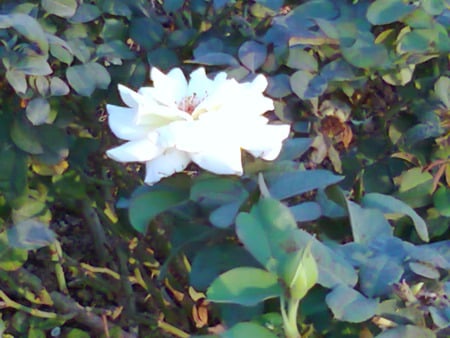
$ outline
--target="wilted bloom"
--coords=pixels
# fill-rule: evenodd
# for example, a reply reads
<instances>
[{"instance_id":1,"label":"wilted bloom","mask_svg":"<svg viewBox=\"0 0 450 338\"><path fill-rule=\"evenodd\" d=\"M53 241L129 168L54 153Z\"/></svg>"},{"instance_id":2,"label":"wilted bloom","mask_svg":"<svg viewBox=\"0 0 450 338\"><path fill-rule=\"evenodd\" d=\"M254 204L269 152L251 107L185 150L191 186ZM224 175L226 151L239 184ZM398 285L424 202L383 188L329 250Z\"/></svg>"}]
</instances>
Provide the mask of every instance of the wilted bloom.
<instances>
[{"instance_id":1,"label":"wilted bloom","mask_svg":"<svg viewBox=\"0 0 450 338\"><path fill-rule=\"evenodd\" d=\"M226 73L222 72L210 79L206 76L204 68L200 68L191 73L189 83L180 69L176 67L166 75L154 67L151 71L152 87L143 87L136 92L119 84L119 92L123 101L128 107L108 105L109 125L115 136L129 141L106 152L109 157L119 162L146 162L145 183L152 184L163 178L184 170L191 161L203 168L214 173L242 175L241 149L245 149L254 156L269 160L275 159L281 150L282 142L289 134L289 125L268 124L268 119L262 116L266 112L273 109L273 101L262 94L268 84L264 75L259 75L251 82L241 84L232 79L227 79Z\"/></svg>"}]
</instances>

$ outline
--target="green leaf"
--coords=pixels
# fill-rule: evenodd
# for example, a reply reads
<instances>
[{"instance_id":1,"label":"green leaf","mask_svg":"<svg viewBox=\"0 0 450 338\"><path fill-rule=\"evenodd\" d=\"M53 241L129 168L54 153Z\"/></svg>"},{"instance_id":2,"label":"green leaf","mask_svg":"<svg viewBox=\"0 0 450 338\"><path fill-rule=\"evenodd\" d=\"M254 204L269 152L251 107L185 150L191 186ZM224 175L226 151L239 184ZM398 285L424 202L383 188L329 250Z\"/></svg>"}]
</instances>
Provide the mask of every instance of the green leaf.
<instances>
[{"instance_id":1,"label":"green leaf","mask_svg":"<svg viewBox=\"0 0 450 338\"><path fill-rule=\"evenodd\" d=\"M356 37L356 41L352 45L348 46L342 46L341 49L343 55L346 61L355 67L367 69L368 68L385 68L389 61L388 54L387 50L384 45L380 44L375 44L373 41L373 37L367 35L371 34L369 33L364 35Z\"/></svg>"},{"instance_id":2,"label":"green leaf","mask_svg":"<svg viewBox=\"0 0 450 338\"><path fill-rule=\"evenodd\" d=\"M136 18L131 21L130 28L130 37L146 50L150 50L155 47L156 44L160 43L164 35L164 30L162 26L155 19L149 18Z\"/></svg>"},{"instance_id":3,"label":"green leaf","mask_svg":"<svg viewBox=\"0 0 450 338\"><path fill-rule=\"evenodd\" d=\"M78 329L70 329L70 330L67 334L67 338L89 338L90 336L88 333L82 330Z\"/></svg>"},{"instance_id":4,"label":"green leaf","mask_svg":"<svg viewBox=\"0 0 450 338\"><path fill-rule=\"evenodd\" d=\"M184 3L184 0L165 0L163 3L164 12L165 11L169 13L178 11L183 5Z\"/></svg>"},{"instance_id":5,"label":"green leaf","mask_svg":"<svg viewBox=\"0 0 450 338\"><path fill-rule=\"evenodd\" d=\"M133 228L142 233L146 232L149 222L159 214L185 201L188 197L185 191L173 189L174 190L153 190L137 195L131 199L129 209L129 218Z\"/></svg>"},{"instance_id":6,"label":"green leaf","mask_svg":"<svg viewBox=\"0 0 450 338\"><path fill-rule=\"evenodd\" d=\"M411 271L420 276L427 277L425 278L438 280L440 278L440 274L438 269L431 265L420 262L409 262L409 267Z\"/></svg>"},{"instance_id":7,"label":"green leaf","mask_svg":"<svg viewBox=\"0 0 450 338\"><path fill-rule=\"evenodd\" d=\"M81 3L78 7L74 15L70 18L70 22L80 23L84 23L92 21L98 18L101 14L99 8L95 5L87 3Z\"/></svg>"},{"instance_id":8,"label":"green leaf","mask_svg":"<svg viewBox=\"0 0 450 338\"><path fill-rule=\"evenodd\" d=\"M75 91L79 94L83 96L90 96L96 88L107 89L111 80L111 78L108 72L105 67L97 63L87 63L82 65L78 65L67 68L66 75L69 83Z\"/></svg>"},{"instance_id":9,"label":"green leaf","mask_svg":"<svg viewBox=\"0 0 450 338\"><path fill-rule=\"evenodd\" d=\"M276 75L268 78L268 86L265 92L269 96L273 98L282 98L292 93L289 81L289 76L285 74L278 74Z\"/></svg>"},{"instance_id":10,"label":"green leaf","mask_svg":"<svg viewBox=\"0 0 450 338\"><path fill-rule=\"evenodd\" d=\"M308 71L300 70L291 75L290 80L290 84L293 92L300 98L304 100L314 98L320 96L327 88L327 82L325 78L320 75L314 75Z\"/></svg>"},{"instance_id":11,"label":"green leaf","mask_svg":"<svg viewBox=\"0 0 450 338\"><path fill-rule=\"evenodd\" d=\"M251 72L255 72L258 68L262 66L267 56L267 50L265 46L255 41L247 41L241 45L238 51L238 56L243 65L248 68Z\"/></svg>"},{"instance_id":12,"label":"green leaf","mask_svg":"<svg viewBox=\"0 0 450 338\"><path fill-rule=\"evenodd\" d=\"M48 34L47 33L47 37L50 44L50 53L56 58L62 62L68 65L69 65L73 62L74 56L74 52L70 46L69 43L62 39L54 35Z\"/></svg>"},{"instance_id":13,"label":"green leaf","mask_svg":"<svg viewBox=\"0 0 450 338\"><path fill-rule=\"evenodd\" d=\"M403 325L384 331L376 336L376 338L388 338L409 337L432 338L436 338L435 333L429 329L417 326L411 325Z\"/></svg>"},{"instance_id":14,"label":"green leaf","mask_svg":"<svg viewBox=\"0 0 450 338\"><path fill-rule=\"evenodd\" d=\"M313 73L318 71L318 63L315 57L311 53L306 51L303 46L293 46L289 48L289 52L288 59L285 65L291 68L305 71L309 73Z\"/></svg>"},{"instance_id":15,"label":"green leaf","mask_svg":"<svg viewBox=\"0 0 450 338\"><path fill-rule=\"evenodd\" d=\"M369 209L363 208L354 202L348 201L347 204L352 230L353 238L356 243L366 243L375 238L382 236L392 236L393 232L392 228L388 221L384 217L382 212L376 209Z\"/></svg>"},{"instance_id":16,"label":"green leaf","mask_svg":"<svg viewBox=\"0 0 450 338\"><path fill-rule=\"evenodd\" d=\"M448 1L446 5L445 1L446 2L445 0L422 0L421 3L422 8L429 14L435 16L441 14L445 9L447 4L447 9L448 7Z\"/></svg>"},{"instance_id":17,"label":"green leaf","mask_svg":"<svg viewBox=\"0 0 450 338\"><path fill-rule=\"evenodd\" d=\"M8 239L9 245L14 248L29 250L33 250L41 248L49 245L56 240L56 236L54 232L50 230L48 225L33 219L29 219L18 223L13 226L6 231Z\"/></svg>"},{"instance_id":18,"label":"green leaf","mask_svg":"<svg viewBox=\"0 0 450 338\"><path fill-rule=\"evenodd\" d=\"M335 184L343 180L343 176L338 176L329 171L328 170L317 170L311 170L288 172L282 173L278 175L271 175L269 174L265 175L271 196L279 199L283 199L295 196L316 189L324 188L330 185Z\"/></svg>"},{"instance_id":19,"label":"green leaf","mask_svg":"<svg viewBox=\"0 0 450 338\"><path fill-rule=\"evenodd\" d=\"M369 299L353 289L343 285L339 285L330 292L326 297L326 302L336 319L353 323L359 323L368 320L377 313L378 301L374 299Z\"/></svg>"},{"instance_id":20,"label":"green leaf","mask_svg":"<svg viewBox=\"0 0 450 338\"><path fill-rule=\"evenodd\" d=\"M219 335L222 338L247 338L251 337L266 338L277 338L277 335L276 335L264 327L256 323L250 322L243 322L234 326L225 332Z\"/></svg>"},{"instance_id":21,"label":"green leaf","mask_svg":"<svg viewBox=\"0 0 450 338\"><path fill-rule=\"evenodd\" d=\"M369 193L364 196L361 202L361 206L368 208L375 208L381 211L385 214L403 214L409 216L413 221L417 232L419 236L423 241L428 242L429 238L427 226L425 222L413 209L403 202L399 200L394 197L377 193Z\"/></svg>"},{"instance_id":22,"label":"green leaf","mask_svg":"<svg viewBox=\"0 0 450 338\"><path fill-rule=\"evenodd\" d=\"M248 197L248 192L239 181L232 179L220 177L209 177L205 178L200 178L195 181L191 189L190 196L191 200L195 201L208 209L216 209L211 212L209 218L212 224L221 228L229 226L232 224L242 204Z\"/></svg>"},{"instance_id":23,"label":"green leaf","mask_svg":"<svg viewBox=\"0 0 450 338\"><path fill-rule=\"evenodd\" d=\"M8 15L8 18L11 25L16 31L24 36L29 40L37 43L39 47L42 54L46 55L48 52L49 46L46 35L42 27L37 20L30 16L25 14L19 13L13 13Z\"/></svg>"},{"instance_id":24,"label":"green leaf","mask_svg":"<svg viewBox=\"0 0 450 338\"><path fill-rule=\"evenodd\" d=\"M24 94L26 91L28 86L24 72L18 70L10 69L12 70L7 70L6 74L6 78L11 86L12 86L17 94Z\"/></svg>"},{"instance_id":25,"label":"green leaf","mask_svg":"<svg viewBox=\"0 0 450 338\"><path fill-rule=\"evenodd\" d=\"M210 66L218 65L239 66L239 63L232 55L221 52L210 52L212 53L203 54L195 57L195 58L196 59L187 61L189 63L194 63L206 65L212 65Z\"/></svg>"},{"instance_id":26,"label":"green leaf","mask_svg":"<svg viewBox=\"0 0 450 338\"><path fill-rule=\"evenodd\" d=\"M117 40L109 41L105 43L98 46L97 49L97 53L96 53L98 57L105 57L108 59L113 59L118 58L126 60L128 59L132 59L136 56L134 54L124 42Z\"/></svg>"},{"instance_id":27,"label":"green leaf","mask_svg":"<svg viewBox=\"0 0 450 338\"><path fill-rule=\"evenodd\" d=\"M387 24L392 22L399 21L408 14L416 9L416 6L402 0L377 0L372 2L368 9L367 14L367 18L372 24L377 25Z\"/></svg>"},{"instance_id":28,"label":"green leaf","mask_svg":"<svg viewBox=\"0 0 450 338\"><path fill-rule=\"evenodd\" d=\"M23 249L14 248L9 245L7 235L5 231L0 234L0 269L7 271L13 271L19 269L26 261L28 257L28 251Z\"/></svg>"},{"instance_id":29,"label":"green leaf","mask_svg":"<svg viewBox=\"0 0 450 338\"><path fill-rule=\"evenodd\" d=\"M283 146L279 156L277 158L278 161L289 160L297 159L305 153L310 147L314 139L308 138L289 138L283 142Z\"/></svg>"},{"instance_id":30,"label":"green leaf","mask_svg":"<svg viewBox=\"0 0 450 338\"><path fill-rule=\"evenodd\" d=\"M62 96L66 95L70 92L70 88L69 87L64 81L57 77L52 77L50 81L50 91L52 96Z\"/></svg>"},{"instance_id":31,"label":"green leaf","mask_svg":"<svg viewBox=\"0 0 450 338\"><path fill-rule=\"evenodd\" d=\"M0 158L2 159L0 162L0 189L5 195L8 200L13 200L24 195L27 185L27 177L28 167L26 154L14 147L5 147L0 150Z\"/></svg>"},{"instance_id":32,"label":"green leaf","mask_svg":"<svg viewBox=\"0 0 450 338\"><path fill-rule=\"evenodd\" d=\"M319 204L315 202L306 202L295 205L289 207L289 208L294 217L297 222L306 222L315 220L322 216L322 213L321 208Z\"/></svg>"},{"instance_id":33,"label":"green leaf","mask_svg":"<svg viewBox=\"0 0 450 338\"><path fill-rule=\"evenodd\" d=\"M214 302L225 303L235 303L248 306L254 305L267 299L278 297L282 294L282 289L278 282L278 277L271 273L261 269L252 267L240 267L228 271L218 277L207 290L207 299Z\"/></svg>"},{"instance_id":34,"label":"green leaf","mask_svg":"<svg viewBox=\"0 0 450 338\"><path fill-rule=\"evenodd\" d=\"M371 257L364 262L359 268L359 282L361 291L368 297L371 298L385 296L391 293L393 284L399 282L404 272L402 265L395 259L387 255L382 254Z\"/></svg>"},{"instance_id":35,"label":"green leaf","mask_svg":"<svg viewBox=\"0 0 450 338\"><path fill-rule=\"evenodd\" d=\"M34 155L41 154L45 151L43 147L39 140L36 129L31 126L23 120L16 119L13 124L10 133L10 135L14 143L22 150L28 153Z\"/></svg>"},{"instance_id":36,"label":"green leaf","mask_svg":"<svg viewBox=\"0 0 450 338\"><path fill-rule=\"evenodd\" d=\"M179 65L180 61L178 56L173 49L165 48L166 47L161 47L151 51L147 55L147 59L148 63L152 66L157 67L161 70L169 70L174 67Z\"/></svg>"},{"instance_id":37,"label":"green leaf","mask_svg":"<svg viewBox=\"0 0 450 338\"><path fill-rule=\"evenodd\" d=\"M77 1L75 0L42 0L41 3L42 6L48 13L56 15L60 17L68 18L74 15L77 9Z\"/></svg>"},{"instance_id":38,"label":"green leaf","mask_svg":"<svg viewBox=\"0 0 450 338\"><path fill-rule=\"evenodd\" d=\"M447 108L450 108L450 77L441 76L436 82L434 86L435 93L437 96L441 101Z\"/></svg>"},{"instance_id":39,"label":"green leaf","mask_svg":"<svg viewBox=\"0 0 450 338\"><path fill-rule=\"evenodd\" d=\"M450 217L450 190L448 187L442 186L434 193L433 198L434 205L441 215L448 217Z\"/></svg>"},{"instance_id":40,"label":"green leaf","mask_svg":"<svg viewBox=\"0 0 450 338\"><path fill-rule=\"evenodd\" d=\"M192 262L189 280L190 280L190 285L199 291L205 291L212 282L221 274L227 271L240 266L252 266L257 267L258 263L243 247L229 243L222 244L218 244L201 248Z\"/></svg>"},{"instance_id":41,"label":"green leaf","mask_svg":"<svg viewBox=\"0 0 450 338\"><path fill-rule=\"evenodd\" d=\"M34 125L39 125L43 124L47 122L50 115L50 106L49 102L45 99L41 97L37 97L28 102L26 109L26 115L29 121Z\"/></svg>"},{"instance_id":42,"label":"green leaf","mask_svg":"<svg viewBox=\"0 0 450 338\"><path fill-rule=\"evenodd\" d=\"M27 75L47 75L52 73L53 71L47 61L47 57L35 56L23 56L14 64L11 65L14 70L22 72Z\"/></svg>"}]
</instances>

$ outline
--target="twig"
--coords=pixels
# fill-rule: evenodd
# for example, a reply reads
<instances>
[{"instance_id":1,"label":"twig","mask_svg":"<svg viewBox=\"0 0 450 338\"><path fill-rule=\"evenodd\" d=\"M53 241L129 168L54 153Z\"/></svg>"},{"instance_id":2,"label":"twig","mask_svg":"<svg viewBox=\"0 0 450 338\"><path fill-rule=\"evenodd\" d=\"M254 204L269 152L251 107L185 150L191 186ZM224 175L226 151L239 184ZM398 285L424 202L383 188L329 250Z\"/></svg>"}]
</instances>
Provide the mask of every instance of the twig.
<instances>
[{"instance_id":1,"label":"twig","mask_svg":"<svg viewBox=\"0 0 450 338\"><path fill-rule=\"evenodd\" d=\"M98 334L106 333L109 331L105 331L105 325L103 319L99 316L88 310L69 297L58 292L54 291L55 292L51 292L51 296L54 302L55 308L60 312L67 314L73 314L76 321L88 327L93 331ZM137 336L129 333L121 329L120 338L137 338ZM108 330L112 329L113 325L111 323L107 323L107 328Z\"/></svg>"},{"instance_id":2,"label":"twig","mask_svg":"<svg viewBox=\"0 0 450 338\"><path fill-rule=\"evenodd\" d=\"M0 298L3 302L2 307L7 307L16 309L16 310L25 312L33 316L37 317L51 319L59 317L56 313L44 311L28 307L15 301L11 299L1 290L0 291Z\"/></svg>"}]
</instances>

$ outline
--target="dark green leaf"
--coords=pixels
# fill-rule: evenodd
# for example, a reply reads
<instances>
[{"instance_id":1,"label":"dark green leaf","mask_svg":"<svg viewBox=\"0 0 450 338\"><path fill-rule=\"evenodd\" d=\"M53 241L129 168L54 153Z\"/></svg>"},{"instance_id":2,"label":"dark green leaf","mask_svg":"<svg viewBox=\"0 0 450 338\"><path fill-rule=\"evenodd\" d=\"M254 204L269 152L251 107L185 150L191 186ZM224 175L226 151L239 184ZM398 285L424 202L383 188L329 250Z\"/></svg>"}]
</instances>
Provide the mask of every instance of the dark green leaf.
<instances>
[{"instance_id":1,"label":"dark green leaf","mask_svg":"<svg viewBox=\"0 0 450 338\"><path fill-rule=\"evenodd\" d=\"M196 63L206 65L219 65L238 66L239 62L232 56L228 54L220 52L210 52L212 53L203 54L199 56L195 57L195 59L193 60L187 61L191 63Z\"/></svg>"},{"instance_id":2,"label":"dark green leaf","mask_svg":"<svg viewBox=\"0 0 450 338\"><path fill-rule=\"evenodd\" d=\"M229 244L219 244L217 245L209 246L201 249L196 255L191 265L190 278L190 283L197 291L205 291L212 282L216 278L221 274L231 269L241 266L252 266L256 267L258 264L255 260L245 249L240 246Z\"/></svg>"},{"instance_id":3,"label":"dark green leaf","mask_svg":"<svg viewBox=\"0 0 450 338\"><path fill-rule=\"evenodd\" d=\"M160 24L155 20L151 18L136 18L131 21L130 28L130 37L146 50L151 50L156 44L160 43L162 39L164 34L164 30Z\"/></svg>"},{"instance_id":4,"label":"dark green leaf","mask_svg":"<svg viewBox=\"0 0 450 338\"><path fill-rule=\"evenodd\" d=\"M391 196L375 193L365 194L361 202L361 206L369 208L375 208L381 211L386 214L403 214L409 216L413 221L417 232L420 238L424 241L428 242L429 238L427 226L425 222L413 209L403 202Z\"/></svg>"},{"instance_id":5,"label":"dark green leaf","mask_svg":"<svg viewBox=\"0 0 450 338\"><path fill-rule=\"evenodd\" d=\"M165 0L163 3L163 7L166 12L175 12L179 10L183 5L184 4L184 0Z\"/></svg>"},{"instance_id":6,"label":"dark green leaf","mask_svg":"<svg viewBox=\"0 0 450 338\"><path fill-rule=\"evenodd\" d=\"M34 154L35 155L44 153L44 148L40 142L37 134L37 130L25 122L19 120L15 120L11 129L10 135L14 143L22 150L30 154Z\"/></svg>"},{"instance_id":7,"label":"dark green leaf","mask_svg":"<svg viewBox=\"0 0 450 338\"><path fill-rule=\"evenodd\" d=\"M434 194L433 197L433 201L436 208L440 213L442 215L448 217L450 217L450 189L444 186L443 186L437 190Z\"/></svg>"},{"instance_id":8,"label":"dark green leaf","mask_svg":"<svg viewBox=\"0 0 450 338\"><path fill-rule=\"evenodd\" d=\"M279 155L277 159L279 161L296 159L303 155L311 146L313 140L310 138L289 138L284 141L282 150Z\"/></svg>"},{"instance_id":9,"label":"dark green leaf","mask_svg":"<svg viewBox=\"0 0 450 338\"><path fill-rule=\"evenodd\" d=\"M279 285L277 276L271 273L261 269L250 267L240 267L228 271L218 277L207 290L207 299L214 302L235 303L248 306L254 305L267 299L274 298L280 296L282 292L281 286Z\"/></svg>"},{"instance_id":10,"label":"dark green leaf","mask_svg":"<svg viewBox=\"0 0 450 338\"><path fill-rule=\"evenodd\" d=\"M295 196L316 189L324 188L330 185L340 182L343 178L342 176L338 176L329 171L323 170L312 170L306 171L286 172L276 176L266 175L269 190L272 196L279 199L282 199Z\"/></svg>"},{"instance_id":11,"label":"dark green leaf","mask_svg":"<svg viewBox=\"0 0 450 338\"><path fill-rule=\"evenodd\" d=\"M107 70L101 65L97 63L86 63L88 64L78 65L67 68L66 75L69 83L75 90L79 94L85 96L90 96L96 88L106 89L108 87L111 80L110 76Z\"/></svg>"},{"instance_id":12,"label":"dark green leaf","mask_svg":"<svg viewBox=\"0 0 450 338\"><path fill-rule=\"evenodd\" d=\"M141 194L131 199L129 209L129 216L130 222L135 229L141 233L145 233L148 225L151 220L159 214L185 201L188 197L184 191L178 190L174 190L160 191L156 190L154 191L150 191Z\"/></svg>"}]
</instances>

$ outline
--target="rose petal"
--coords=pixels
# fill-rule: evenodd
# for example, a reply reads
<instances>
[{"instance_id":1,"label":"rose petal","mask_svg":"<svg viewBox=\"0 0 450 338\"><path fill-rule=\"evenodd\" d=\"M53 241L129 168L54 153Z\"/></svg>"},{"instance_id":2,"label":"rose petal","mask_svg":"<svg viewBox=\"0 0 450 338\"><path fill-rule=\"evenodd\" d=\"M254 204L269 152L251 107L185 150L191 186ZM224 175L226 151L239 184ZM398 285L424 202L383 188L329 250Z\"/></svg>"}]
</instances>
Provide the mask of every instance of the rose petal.
<instances>
[{"instance_id":1,"label":"rose petal","mask_svg":"<svg viewBox=\"0 0 450 338\"><path fill-rule=\"evenodd\" d=\"M281 150L283 141L288 137L290 130L290 125L269 125L265 124L257 126L255 124L252 128L247 130L247 133L241 133L241 147L249 152L255 157L259 157L268 160L274 160L279 154Z\"/></svg>"},{"instance_id":2,"label":"rose petal","mask_svg":"<svg viewBox=\"0 0 450 338\"><path fill-rule=\"evenodd\" d=\"M190 161L190 158L188 154L184 152L175 149L171 149L162 154L154 159L150 161L146 162L146 175L144 180L147 184L151 185L161 180L162 178L170 176L175 173L183 171L186 168Z\"/></svg>"},{"instance_id":3,"label":"rose petal","mask_svg":"<svg viewBox=\"0 0 450 338\"><path fill-rule=\"evenodd\" d=\"M177 68L172 69L167 75L163 73L157 68L153 67L151 71L151 78L153 82L154 86L154 99L166 105L172 105L175 103L179 103L187 94L188 83L181 69Z\"/></svg>"},{"instance_id":4,"label":"rose petal","mask_svg":"<svg viewBox=\"0 0 450 338\"><path fill-rule=\"evenodd\" d=\"M119 93L122 100L126 105L132 108L137 108L142 99L141 95L127 87L123 85L119 84L118 87Z\"/></svg>"},{"instance_id":5,"label":"rose petal","mask_svg":"<svg viewBox=\"0 0 450 338\"><path fill-rule=\"evenodd\" d=\"M119 138L127 140L135 140L144 137L148 132L147 128L143 126L138 126L136 123L136 117L137 113L136 109L123 107L112 105L107 105L108 119L108 123L110 128L115 135Z\"/></svg>"},{"instance_id":6,"label":"rose petal","mask_svg":"<svg viewBox=\"0 0 450 338\"><path fill-rule=\"evenodd\" d=\"M204 169L217 174L223 174L242 175L243 173L241 158L241 150L239 147L224 143L212 146L208 149L198 153L191 154L192 161Z\"/></svg>"},{"instance_id":7,"label":"rose petal","mask_svg":"<svg viewBox=\"0 0 450 338\"><path fill-rule=\"evenodd\" d=\"M109 150L106 153L108 157L119 162L145 162L153 159L158 156L162 153L164 149L156 146L156 142L148 138L143 138L145 139L134 140Z\"/></svg>"}]
</instances>

